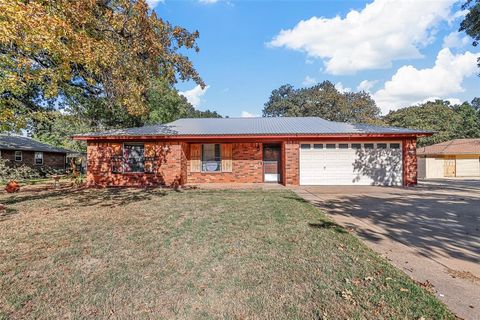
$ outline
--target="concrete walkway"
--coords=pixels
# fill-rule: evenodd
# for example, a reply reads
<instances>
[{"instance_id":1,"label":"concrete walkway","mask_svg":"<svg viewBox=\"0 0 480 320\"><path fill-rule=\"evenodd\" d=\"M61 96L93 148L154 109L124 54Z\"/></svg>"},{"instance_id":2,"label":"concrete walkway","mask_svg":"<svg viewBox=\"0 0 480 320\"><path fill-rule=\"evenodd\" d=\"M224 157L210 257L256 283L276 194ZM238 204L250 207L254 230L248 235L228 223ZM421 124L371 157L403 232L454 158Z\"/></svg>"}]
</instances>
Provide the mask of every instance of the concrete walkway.
<instances>
[{"instance_id":1,"label":"concrete walkway","mask_svg":"<svg viewBox=\"0 0 480 320\"><path fill-rule=\"evenodd\" d=\"M413 188L396 188L361 186L296 187L292 189L300 196L322 209L336 221L358 235L365 243L418 282L433 284L436 296L461 318L468 319L480 319L480 180L456 180L426 181Z\"/></svg>"}]
</instances>

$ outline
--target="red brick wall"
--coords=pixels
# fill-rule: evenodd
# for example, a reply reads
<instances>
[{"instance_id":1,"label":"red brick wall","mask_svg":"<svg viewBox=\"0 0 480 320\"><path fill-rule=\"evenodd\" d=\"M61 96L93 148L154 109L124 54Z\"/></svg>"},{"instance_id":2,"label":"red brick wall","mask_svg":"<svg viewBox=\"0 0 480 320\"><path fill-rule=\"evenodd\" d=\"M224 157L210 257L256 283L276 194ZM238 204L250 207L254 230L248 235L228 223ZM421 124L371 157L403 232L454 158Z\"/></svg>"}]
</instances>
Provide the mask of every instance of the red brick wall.
<instances>
[{"instance_id":1,"label":"red brick wall","mask_svg":"<svg viewBox=\"0 0 480 320\"><path fill-rule=\"evenodd\" d=\"M8 160L7 164L12 166L21 165L26 165L34 168L38 168L45 167L57 169L65 169L65 154L61 153L57 153L43 152L43 165L34 165L34 156L35 152L31 151L22 151L22 162L15 162L15 150L1 150L1 158Z\"/></svg>"},{"instance_id":2,"label":"red brick wall","mask_svg":"<svg viewBox=\"0 0 480 320\"><path fill-rule=\"evenodd\" d=\"M169 143L161 142L145 142L145 155L148 157L155 156L159 158L157 162L157 170L153 173L111 173L111 156L122 154L122 143L96 142L89 142L87 148L88 167L87 168L87 184L91 186L137 186L160 185L171 185L176 182L181 183L182 175L182 166L186 165L185 157L183 153L182 143L173 142Z\"/></svg>"},{"instance_id":3,"label":"red brick wall","mask_svg":"<svg viewBox=\"0 0 480 320\"><path fill-rule=\"evenodd\" d=\"M283 169L284 185L299 185L299 141L287 141L283 143L282 154L282 162L285 164Z\"/></svg>"},{"instance_id":4,"label":"red brick wall","mask_svg":"<svg viewBox=\"0 0 480 320\"><path fill-rule=\"evenodd\" d=\"M217 183L259 183L263 182L263 145L260 143L232 143L232 172L215 172L211 173L199 172L190 172L190 164L187 165L187 183L206 183L210 182ZM189 153L187 153L188 160L190 157Z\"/></svg>"},{"instance_id":5,"label":"red brick wall","mask_svg":"<svg viewBox=\"0 0 480 320\"><path fill-rule=\"evenodd\" d=\"M112 155L121 154L122 143L94 142L88 142L88 169L87 180L89 185L108 186L136 186L160 184L165 185L171 185L176 182L181 184L188 183L263 183L263 143L232 143L232 172L221 172L207 173L190 171L190 144L181 142L145 142L145 151L147 156L156 156L160 158L156 172L152 174L115 174L111 173L110 159ZM282 183L289 185L299 185L299 141L284 141L282 147ZM404 185L412 185L417 184L416 139L403 139Z\"/></svg>"},{"instance_id":6,"label":"red brick wall","mask_svg":"<svg viewBox=\"0 0 480 320\"><path fill-rule=\"evenodd\" d=\"M416 139L408 139L403 141L403 182L404 186L409 186L417 184L417 167L416 144Z\"/></svg>"}]
</instances>

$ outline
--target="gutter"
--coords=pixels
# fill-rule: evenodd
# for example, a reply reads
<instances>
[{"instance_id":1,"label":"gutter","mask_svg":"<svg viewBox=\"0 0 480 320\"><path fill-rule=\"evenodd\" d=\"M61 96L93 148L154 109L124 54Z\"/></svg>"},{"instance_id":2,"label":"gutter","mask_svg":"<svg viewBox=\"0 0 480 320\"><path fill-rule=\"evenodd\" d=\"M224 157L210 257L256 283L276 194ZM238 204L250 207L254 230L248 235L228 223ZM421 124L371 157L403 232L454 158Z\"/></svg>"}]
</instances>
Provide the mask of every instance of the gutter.
<instances>
[{"instance_id":1,"label":"gutter","mask_svg":"<svg viewBox=\"0 0 480 320\"><path fill-rule=\"evenodd\" d=\"M269 135L258 135L254 134L236 135L130 135L98 136L73 136L72 139L79 141L97 141L132 140L172 140L176 141L189 140L211 140L218 139L222 140L229 139L233 140L248 139L290 139L290 140L327 138L328 139L347 139L351 140L355 138L412 138L425 137L433 135L433 132L414 132L412 133L388 133L344 134L281 134L277 135L273 134Z\"/></svg>"}]
</instances>

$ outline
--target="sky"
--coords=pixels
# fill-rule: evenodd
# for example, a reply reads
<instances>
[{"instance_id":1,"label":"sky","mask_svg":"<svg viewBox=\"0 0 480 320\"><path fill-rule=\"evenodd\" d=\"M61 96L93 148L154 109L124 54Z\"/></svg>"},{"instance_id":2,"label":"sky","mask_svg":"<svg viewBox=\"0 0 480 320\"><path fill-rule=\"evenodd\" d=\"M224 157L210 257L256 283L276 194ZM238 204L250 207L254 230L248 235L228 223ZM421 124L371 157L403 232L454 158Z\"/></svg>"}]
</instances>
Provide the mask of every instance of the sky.
<instances>
[{"instance_id":1,"label":"sky","mask_svg":"<svg viewBox=\"0 0 480 320\"><path fill-rule=\"evenodd\" d=\"M457 30L465 13L461 9L461 3L453 0L442 0L296 1L210 0L148 0L150 7L163 19L192 31L198 30L200 34L198 41L200 52L182 51L189 57L207 85L204 90L192 82L179 83L176 88L199 110L215 110L224 116L237 117L259 116L272 91L284 84L290 84L297 88L309 86L325 80L332 81L340 91L355 91L364 90L370 93L384 114L392 110L438 98L446 99L454 103L470 101L476 96L480 96L480 70L475 63L480 54L480 47L472 47L470 38Z\"/></svg>"}]
</instances>

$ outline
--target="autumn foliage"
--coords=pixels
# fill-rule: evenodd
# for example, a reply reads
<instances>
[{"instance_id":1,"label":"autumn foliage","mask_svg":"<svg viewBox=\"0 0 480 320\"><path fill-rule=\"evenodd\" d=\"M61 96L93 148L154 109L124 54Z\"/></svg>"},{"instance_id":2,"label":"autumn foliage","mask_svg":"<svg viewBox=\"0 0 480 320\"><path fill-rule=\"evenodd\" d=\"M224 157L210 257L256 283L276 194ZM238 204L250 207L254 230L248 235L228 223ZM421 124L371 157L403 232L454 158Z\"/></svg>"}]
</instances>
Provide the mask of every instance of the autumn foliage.
<instances>
[{"instance_id":1,"label":"autumn foliage","mask_svg":"<svg viewBox=\"0 0 480 320\"><path fill-rule=\"evenodd\" d=\"M140 115L148 112L147 93L152 78L161 78L172 84L179 80L193 80L204 87L203 82L188 58L179 53L179 49L192 49L198 51L196 40L199 32L190 32L183 28L174 26L158 17L143 0L0 0L0 122L11 121L13 116L19 122L23 112L42 107L42 102L67 97L72 94L106 98L112 105L124 107L129 114Z\"/></svg>"}]
</instances>

